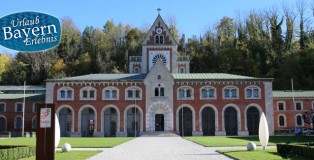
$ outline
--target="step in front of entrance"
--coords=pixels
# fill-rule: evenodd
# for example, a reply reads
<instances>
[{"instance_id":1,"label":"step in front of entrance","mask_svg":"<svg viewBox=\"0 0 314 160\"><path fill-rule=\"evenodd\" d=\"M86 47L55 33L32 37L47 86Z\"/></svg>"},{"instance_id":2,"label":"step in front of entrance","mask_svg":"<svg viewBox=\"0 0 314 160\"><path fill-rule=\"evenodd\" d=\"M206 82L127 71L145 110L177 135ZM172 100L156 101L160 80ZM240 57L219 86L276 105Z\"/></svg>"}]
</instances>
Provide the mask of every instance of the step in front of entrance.
<instances>
[{"instance_id":1,"label":"step in front of entrance","mask_svg":"<svg viewBox=\"0 0 314 160\"><path fill-rule=\"evenodd\" d=\"M156 131L154 132L143 132L140 137L175 137L180 136L175 133L168 131Z\"/></svg>"}]
</instances>

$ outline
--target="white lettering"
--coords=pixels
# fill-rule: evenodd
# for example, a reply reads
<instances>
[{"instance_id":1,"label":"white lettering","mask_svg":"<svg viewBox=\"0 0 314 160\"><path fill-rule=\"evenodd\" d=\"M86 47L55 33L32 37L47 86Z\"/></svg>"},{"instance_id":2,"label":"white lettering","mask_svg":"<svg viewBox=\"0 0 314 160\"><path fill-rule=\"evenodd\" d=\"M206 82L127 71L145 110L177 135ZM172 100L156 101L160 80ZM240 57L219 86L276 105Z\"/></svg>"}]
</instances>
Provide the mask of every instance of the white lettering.
<instances>
[{"instance_id":1,"label":"white lettering","mask_svg":"<svg viewBox=\"0 0 314 160\"><path fill-rule=\"evenodd\" d=\"M46 26L48 27L48 33L46 34L51 34L51 32L50 28L53 27L54 31L53 33L57 33L56 28L56 26L54 25L50 25Z\"/></svg>"},{"instance_id":2,"label":"white lettering","mask_svg":"<svg viewBox=\"0 0 314 160\"><path fill-rule=\"evenodd\" d=\"M32 34L35 36L36 36L40 35L37 33L35 33L39 31L39 28L38 27L34 27L32 30ZM29 29L29 28L28 27L28 29Z\"/></svg>"},{"instance_id":3,"label":"white lettering","mask_svg":"<svg viewBox=\"0 0 314 160\"><path fill-rule=\"evenodd\" d=\"M30 30L30 28L28 28L26 29L27 31L26 33L25 29L22 29L21 29L26 37L27 38L29 34Z\"/></svg>"},{"instance_id":4,"label":"white lettering","mask_svg":"<svg viewBox=\"0 0 314 160\"><path fill-rule=\"evenodd\" d=\"M18 22L19 20L18 18L15 24L14 22L16 21L12 20L11 23L13 27L17 27L18 26Z\"/></svg>"},{"instance_id":5,"label":"white lettering","mask_svg":"<svg viewBox=\"0 0 314 160\"><path fill-rule=\"evenodd\" d=\"M39 16L36 16L35 23L35 24L39 24L40 23Z\"/></svg>"},{"instance_id":6,"label":"white lettering","mask_svg":"<svg viewBox=\"0 0 314 160\"><path fill-rule=\"evenodd\" d=\"M7 40L12 38L13 34L11 32L11 27L3 27L4 38L6 38L3 40ZM8 39L7 34L9 34L9 38ZM7 31L7 29L8 29L8 30Z\"/></svg>"},{"instance_id":7,"label":"white lettering","mask_svg":"<svg viewBox=\"0 0 314 160\"><path fill-rule=\"evenodd\" d=\"M20 30L16 29L18 30L14 30L14 37L15 39L20 38L22 38Z\"/></svg>"}]
</instances>

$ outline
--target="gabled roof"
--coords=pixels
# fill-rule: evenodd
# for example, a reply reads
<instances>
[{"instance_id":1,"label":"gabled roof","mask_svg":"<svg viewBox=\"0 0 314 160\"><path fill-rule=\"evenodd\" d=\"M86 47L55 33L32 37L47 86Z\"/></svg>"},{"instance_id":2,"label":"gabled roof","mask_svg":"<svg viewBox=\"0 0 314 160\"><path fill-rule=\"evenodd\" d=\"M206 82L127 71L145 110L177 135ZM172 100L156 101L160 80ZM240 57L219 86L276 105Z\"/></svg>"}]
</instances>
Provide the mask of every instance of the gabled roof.
<instances>
[{"instance_id":1,"label":"gabled roof","mask_svg":"<svg viewBox=\"0 0 314 160\"><path fill-rule=\"evenodd\" d=\"M24 98L24 94L0 94L0 100L22 100ZM27 100L45 100L45 94L43 93L41 94L25 94L26 101Z\"/></svg>"},{"instance_id":2,"label":"gabled roof","mask_svg":"<svg viewBox=\"0 0 314 160\"><path fill-rule=\"evenodd\" d=\"M149 37L154 30L154 27L158 25L158 22L161 22L162 25L166 27L164 28L165 30L168 34L168 35L174 44L178 44L178 43L174 38L170 32L169 28L168 27L160 15L159 13L151 27L144 38L142 42L142 45L145 45L147 41L149 38Z\"/></svg>"},{"instance_id":3,"label":"gabled roof","mask_svg":"<svg viewBox=\"0 0 314 160\"><path fill-rule=\"evenodd\" d=\"M172 74L175 80L257 80L270 81L274 80L271 78L258 78L245 76L237 75L222 73L195 73L183 74L175 73L177 74Z\"/></svg>"},{"instance_id":4,"label":"gabled roof","mask_svg":"<svg viewBox=\"0 0 314 160\"><path fill-rule=\"evenodd\" d=\"M24 86L23 85L17 86L6 85L4 86L0 86L0 91L22 91L24 90ZM25 90L42 90L42 91L46 90L46 87L42 85L26 85L25 88Z\"/></svg>"},{"instance_id":5,"label":"gabled roof","mask_svg":"<svg viewBox=\"0 0 314 160\"><path fill-rule=\"evenodd\" d=\"M294 98L292 97L297 98L314 98L314 91L293 91L295 92L289 91L273 91L273 97L276 98Z\"/></svg>"},{"instance_id":6,"label":"gabled roof","mask_svg":"<svg viewBox=\"0 0 314 160\"><path fill-rule=\"evenodd\" d=\"M80 76L70 77L58 79L51 79L47 80L48 82L51 81L131 81L144 80L146 76L146 74L90 74L88 75L84 75Z\"/></svg>"},{"instance_id":7,"label":"gabled roof","mask_svg":"<svg viewBox=\"0 0 314 160\"><path fill-rule=\"evenodd\" d=\"M163 60L158 60L153 66L147 75L145 79L146 82L144 83L147 83L147 79L150 79L152 75L153 77L154 75L154 77L159 74L162 74L164 79L165 76L169 76L170 77L172 82L174 81L174 80L170 72L167 68L162 61Z\"/></svg>"}]
</instances>

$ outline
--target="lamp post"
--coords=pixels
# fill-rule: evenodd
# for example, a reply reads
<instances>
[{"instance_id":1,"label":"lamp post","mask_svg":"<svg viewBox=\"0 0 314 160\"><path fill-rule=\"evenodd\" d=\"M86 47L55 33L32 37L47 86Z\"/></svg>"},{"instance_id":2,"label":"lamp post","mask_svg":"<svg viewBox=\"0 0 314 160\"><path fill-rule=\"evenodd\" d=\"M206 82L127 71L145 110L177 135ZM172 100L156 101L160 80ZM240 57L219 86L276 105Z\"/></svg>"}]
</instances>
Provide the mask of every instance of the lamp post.
<instances>
[{"instance_id":1,"label":"lamp post","mask_svg":"<svg viewBox=\"0 0 314 160\"><path fill-rule=\"evenodd\" d=\"M24 91L23 95L23 99L22 114L22 138L24 135L24 127L25 113L25 93L26 81L24 81L24 87L23 91Z\"/></svg>"}]
</instances>

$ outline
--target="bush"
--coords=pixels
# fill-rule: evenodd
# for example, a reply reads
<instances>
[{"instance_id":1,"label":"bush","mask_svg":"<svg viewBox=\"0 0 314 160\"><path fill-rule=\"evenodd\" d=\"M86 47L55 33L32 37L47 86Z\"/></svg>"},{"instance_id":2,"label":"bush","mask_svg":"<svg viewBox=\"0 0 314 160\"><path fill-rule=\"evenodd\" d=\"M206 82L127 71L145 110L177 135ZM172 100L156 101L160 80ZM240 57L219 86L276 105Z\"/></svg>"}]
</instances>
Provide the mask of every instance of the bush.
<instances>
[{"instance_id":1,"label":"bush","mask_svg":"<svg viewBox=\"0 0 314 160\"><path fill-rule=\"evenodd\" d=\"M36 152L36 148L33 146L0 146L0 159L3 160L14 160L28 157L35 156Z\"/></svg>"},{"instance_id":2,"label":"bush","mask_svg":"<svg viewBox=\"0 0 314 160\"><path fill-rule=\"evenodd\" d=\"M301 144L277 144L277 151L282 158L290 158L295 155L307 158L314 159L314 146L312 146Z\"/></svg>"}]
</instances>

